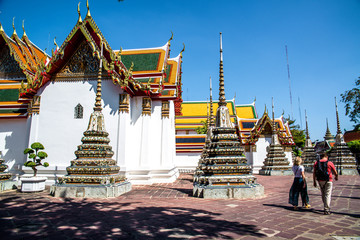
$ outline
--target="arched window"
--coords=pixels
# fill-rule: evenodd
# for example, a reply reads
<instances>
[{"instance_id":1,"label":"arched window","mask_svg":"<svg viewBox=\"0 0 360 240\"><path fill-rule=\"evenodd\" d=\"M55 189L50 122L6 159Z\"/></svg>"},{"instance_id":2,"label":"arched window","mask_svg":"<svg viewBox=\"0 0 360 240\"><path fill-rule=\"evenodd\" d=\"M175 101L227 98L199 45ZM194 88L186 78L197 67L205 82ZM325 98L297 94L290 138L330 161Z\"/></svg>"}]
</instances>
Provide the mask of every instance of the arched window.
<instances>
[{"instance_id":1,"label":"arched window","mask_svg":"<svg viewBox=\"0 0 360 240\"><path fill-rule=\"evenodd\" d=\"M74 118L77 119L82 119L83 117L83 108L81 104L80 103L75 107L74 112Z\"/></svg>"}]
</instances>

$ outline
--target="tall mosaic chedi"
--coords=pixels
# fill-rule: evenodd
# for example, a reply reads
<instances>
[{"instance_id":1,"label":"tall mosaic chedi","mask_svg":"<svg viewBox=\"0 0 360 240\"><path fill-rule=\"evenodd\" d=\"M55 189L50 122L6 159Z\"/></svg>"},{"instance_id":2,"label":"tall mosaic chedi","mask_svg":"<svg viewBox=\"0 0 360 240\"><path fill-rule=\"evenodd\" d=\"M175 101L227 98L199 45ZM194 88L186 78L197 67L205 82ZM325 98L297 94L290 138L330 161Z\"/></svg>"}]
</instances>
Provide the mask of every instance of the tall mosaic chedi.
<instances>
[{"instance_id":1,"label":"tall mosaic chedi","mask_svg":"<svg viewBox=\"0 0 360 240\"><path fill-rule=\"evenodd\" d=\"M314 163L315 163L316 159L316 155L314 147L312 144L309 133L308 128L308 124L306 112L305 110L306 129L306 137L305 144L302 156L304 166L306 171L312 172Z\"/></svg>"},{"instance_id":2,"label":"tall mosaic chedi","mask_svg":"<svg viewBox=\"0 0 360 240\"><path fill-rule=\"evenodd\" d=\"M272 104L272 141L269 147L268 151L267 156L264 161L264 164L259 172L259 174L264 175L292 175L292 171L290 169L289 162L284 151L283 147L280 143L278 135L276 131L276 125L274 117L274 104Z\"/></svg>"},{"instance_id":3,"label":"tall mosaic chedi","mask_svg":"<svg viewBox=\"0 0 360 240\"><path fill-rule=\"evenodd\" d=\"M356 161L352 153L347 145L344 140L344 137L340 128L340 123L338 113L336 98L335 99L336 114L337 124L337 133L335 139L335 143L333 147L330 151L329 158L329 160L333 162L340 176L341 175L359 175L358 168L357 164L356 166Z\"/></svg>"},{"instance_id":4,"label":"tall mosaic chedi","mask_svg":"<svg viewBox=\"0 0 360 240\"><path fill-rule=\"evenodd\" d=\"M251 168L247 163L237 130L233 125L230 119L229 111L226 105L223 68L222 41L222 35L220 32L220 61L219 94L219 106L216 113L216 120L214 126L211 115L207 135L207 139L196 171L194 175L194 182L193 195L197 197L210 198L252 198L264 195L264 187L256 183L256 178L251 173ZM210 111L212 113L212 106ZM212 98L209 100L212 102Z\"/></svg>"},{"instance_id":5,"label":"tall mosaic chedi","mask_svg":"<svg viewBox=\"0 0 360 240\"><path fill-rule=\"evenodd\" d=\"M101 52L95 103L94 112L91 114L87 130L85 131L82 139L82 143L75 152L77 158L71 162L71 166L67 167L67 175L58 178L58 184L53 185L51 192L56 197L98 197L102 198L111 197L116 197L131 190L131 183L126 180L124 176L119 174L120 167L116 165L116 160L112 159L114 153L111 146L109 145L110 139L108 138L109 134L105 128L104 117L102 113L101 100L101 82L102 68L103 46L101 37L99 36L101 44Z\"/></svg>"}]
</instances>

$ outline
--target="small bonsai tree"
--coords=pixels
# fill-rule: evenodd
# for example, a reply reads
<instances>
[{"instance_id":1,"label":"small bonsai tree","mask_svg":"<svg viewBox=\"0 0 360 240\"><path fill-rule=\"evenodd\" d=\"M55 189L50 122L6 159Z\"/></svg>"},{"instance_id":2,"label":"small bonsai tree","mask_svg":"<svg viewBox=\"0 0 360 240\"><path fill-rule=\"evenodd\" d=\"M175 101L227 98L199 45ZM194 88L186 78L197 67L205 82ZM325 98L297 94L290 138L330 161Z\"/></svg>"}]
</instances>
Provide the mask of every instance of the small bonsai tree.
<instances>
[{"instance_id":1,"label":"small bonsai tree","mask_svg":"<svg viewBox=\"0 0 360 240\"><path fill-rule=\"evenodd\" d=\"M48 167L50 165L46 162L42 163L42 159L43 160L47 157L48 157L47 153L43 151L38 151L44 149L44 147L41 143L37 142L33 142L35 143L31 144L31 148L27 148L24 150L24 154L28 154L30 159L33 159L24 163L24 166L32 168L34 172L34 176L36 176L37 172L37 167L40 166Z\"/></svg>"}]
</instances>

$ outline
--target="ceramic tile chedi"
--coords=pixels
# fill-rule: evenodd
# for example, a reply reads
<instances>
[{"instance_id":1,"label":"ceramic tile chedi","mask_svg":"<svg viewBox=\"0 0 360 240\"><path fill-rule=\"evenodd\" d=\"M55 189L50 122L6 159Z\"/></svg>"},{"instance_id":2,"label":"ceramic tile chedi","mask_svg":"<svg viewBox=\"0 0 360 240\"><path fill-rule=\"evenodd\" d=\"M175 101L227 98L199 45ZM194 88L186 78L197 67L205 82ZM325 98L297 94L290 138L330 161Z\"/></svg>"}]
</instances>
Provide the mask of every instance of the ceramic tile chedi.
<instances>
[{"instance_id":1,"label":"ceramic tile chedi","mask_svg":"<svg viewBox=\"0 0 360 240\"><path fill-rule=\"evenodd\" d=\"M219 97L219 108L217 109L215 123L212 114L212 95L210 95L210 114L208 122L208 128L206 140L199 162L194 175L193 195L197 197L222 199L231 198L255 198L264 195L264 187L256 183L256 178L252 175L251 167L247 164L247 160L244 155L244 149L240 141L239 135L230 119L229 111L226 105L223 69L222 52L222 41L220 32L220 66Z\"/></svg>"}]
</instances>

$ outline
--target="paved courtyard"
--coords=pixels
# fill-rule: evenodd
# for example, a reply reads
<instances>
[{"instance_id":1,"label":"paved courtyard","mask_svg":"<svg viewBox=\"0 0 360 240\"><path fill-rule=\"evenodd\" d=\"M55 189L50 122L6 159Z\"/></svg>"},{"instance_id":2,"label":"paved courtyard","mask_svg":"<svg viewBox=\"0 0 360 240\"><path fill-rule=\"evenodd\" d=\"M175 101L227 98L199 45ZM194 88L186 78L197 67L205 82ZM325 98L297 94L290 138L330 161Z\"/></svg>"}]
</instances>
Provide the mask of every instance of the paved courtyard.
<instances>
[{"instance_id":1,"label":"paved courtyard","mask_svg":"<svg viewBox=\"0 0 360 240\"><path fill-rule=\"evenodd\" d=\"M292 176L258 176L258 182L264 185L266 194L263 198L252 200L208 200L191 197L192 187L192 179L191 174L181 174L177 181L171 184L156 184L149 186L134 186L132 191L117 198L103 199L64 199L51 197L47 191L39 193L22 193L15 190L0 193L0 239L92 239L96 240L105 239L296 239L300 240L311 239L359 239L360 233L360 177L342 176L334 185L332 203L332 215L323 215L320 191L309 184L309 196L312 209L308 210L293 211L287 202L288 198L288 191L292 182Z\"/></svg>"}]
</instances>

